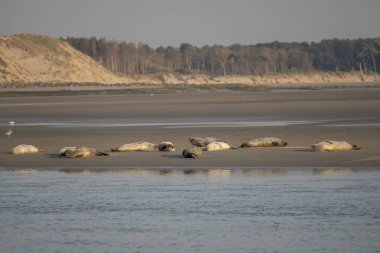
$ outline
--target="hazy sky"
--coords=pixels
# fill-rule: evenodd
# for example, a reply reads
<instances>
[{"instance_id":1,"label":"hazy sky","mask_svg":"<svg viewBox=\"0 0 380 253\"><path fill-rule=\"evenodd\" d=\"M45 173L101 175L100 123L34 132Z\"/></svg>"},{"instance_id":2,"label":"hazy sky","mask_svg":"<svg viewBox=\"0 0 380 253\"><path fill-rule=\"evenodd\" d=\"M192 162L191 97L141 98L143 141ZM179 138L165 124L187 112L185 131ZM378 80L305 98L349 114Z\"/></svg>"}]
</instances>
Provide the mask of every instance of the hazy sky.
<instances>
[{"instance_id":1,"label":"hazy sky","mask_svg":"<svg viewBox=\"0 0 380 253\"><path fill-rule=\"evenodd\" d=\"M235 43L246 44L254 44L262 42L281 41L318 41L322 39L337 38L380 37L380 0L0 0L0 34L5 35L26 32L62 37L70 36L77 37L89 36L103 37L131 42L144 42L154 47L171 45L178 47L180 43L185 42L200 46L217 44L230 45Z\"/></svg>"}]
</instances>

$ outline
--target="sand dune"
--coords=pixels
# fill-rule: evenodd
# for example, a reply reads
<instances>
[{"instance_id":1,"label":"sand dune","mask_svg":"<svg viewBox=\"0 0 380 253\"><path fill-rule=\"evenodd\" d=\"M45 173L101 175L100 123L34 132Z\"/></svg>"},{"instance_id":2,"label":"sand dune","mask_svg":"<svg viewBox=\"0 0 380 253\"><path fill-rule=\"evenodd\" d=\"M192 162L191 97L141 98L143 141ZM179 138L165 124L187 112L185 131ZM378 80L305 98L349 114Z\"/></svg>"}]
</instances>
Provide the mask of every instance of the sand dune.
<instances>
[{"instance_id":1,"label":"sand dune","mask_svg":"<svg viewBox=\"0 0 380 253\"><path fill-rule=\"evenodd\" d=\"M41 82L49 83L72 82L79 82L104 83L104 84L128 82L130 81L126 76L122 77L117 76L103 67L92 59L72 47L67 43L61 40L45 36L26 34L12 36L4 36L0 37L0 83L15 82L26 83Z\"/></svg>"}]
</instances>

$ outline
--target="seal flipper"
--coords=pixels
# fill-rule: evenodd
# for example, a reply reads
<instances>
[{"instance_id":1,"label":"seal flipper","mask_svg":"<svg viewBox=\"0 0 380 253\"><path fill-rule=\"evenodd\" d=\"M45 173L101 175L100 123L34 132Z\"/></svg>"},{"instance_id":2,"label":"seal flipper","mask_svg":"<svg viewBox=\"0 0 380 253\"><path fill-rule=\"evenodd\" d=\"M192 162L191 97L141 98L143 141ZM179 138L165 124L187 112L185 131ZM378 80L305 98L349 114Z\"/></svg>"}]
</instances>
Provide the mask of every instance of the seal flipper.
<instances>
[{"instance_id":1,"label":"seal flipper","mask_svg":"<svg viewBox=\"0 0 380 253\"><path fill-rule=\"evenodd\" d=\"M109 156L109 154L107 153L102 152L98 151L96 151L96 156Z\"/></svg>"},{"instance_id":2,"label":"seal flipper","mask_svg":"<svg viewBox=\"0 0 380 253\"><path fill-rule=\"evenodd\" d=\"M199 158L199 156L193 153L191 153L190 156L191 158L195 159Z\"/></svg>"}]
</instances>

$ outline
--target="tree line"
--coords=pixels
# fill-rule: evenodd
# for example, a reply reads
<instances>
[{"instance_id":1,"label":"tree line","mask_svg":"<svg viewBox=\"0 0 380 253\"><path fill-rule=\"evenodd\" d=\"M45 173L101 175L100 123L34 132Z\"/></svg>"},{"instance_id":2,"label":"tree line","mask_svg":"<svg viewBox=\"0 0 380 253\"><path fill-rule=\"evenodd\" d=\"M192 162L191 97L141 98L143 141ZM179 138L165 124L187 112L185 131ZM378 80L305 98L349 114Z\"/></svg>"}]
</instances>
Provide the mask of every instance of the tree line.
<instances>
[{"instance_id":1,"label":"tree line","mask_svg":"<svg viewBox=\"0 0 380 253\"><path fill-rule=\"evenodd\" d=\"M180 47L163 47L153 48L146 44L140 43L136 44L102 38L98 39L94 37L88 38L77 38L69 37L64 39L77 49L91 57L113 72L132 75L148 74L162 72L189 74L205 74L211 76L234 75L256 75L297 72L324 71L359 71L363 73L380 72L380 38L360 39L351 40L347 39L332 39L309 43L305 42L282 42L262 43L254 45L244 45L236 44L229 46L216 45L199 47L186 43L181 44Z\"/></svg>"}]
</instances>

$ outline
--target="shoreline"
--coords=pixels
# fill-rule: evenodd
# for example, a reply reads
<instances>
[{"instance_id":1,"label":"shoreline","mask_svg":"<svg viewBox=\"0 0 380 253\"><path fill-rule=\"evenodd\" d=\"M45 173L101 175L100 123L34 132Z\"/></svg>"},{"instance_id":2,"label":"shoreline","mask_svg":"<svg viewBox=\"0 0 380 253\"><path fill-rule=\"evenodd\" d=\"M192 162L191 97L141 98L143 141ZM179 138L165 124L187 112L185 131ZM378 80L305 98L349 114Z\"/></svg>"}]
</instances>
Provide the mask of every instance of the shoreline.
<instances>
[{"instance_id":1,"label":"shoreline","mask_svg":"<svg viewBox=\"0 0 380 253\"><path fill-rule=\"evenodd\" d=\"M181 168L173 167L119 167L110 168L90 167L61 167L53 168L49 167L45 168L32 168L24 167L0 168L0 172L8 172L20 174L43 173L49 172L69 174L115 174L138 175L181 176L196 176L194 175L227 177L237 175L273 176L280 175L301 175L305 174L334 176L341 175L364 173L373 172L379 172L380 168L376 166L364 167L314 167L239 167L235 168L227 167L185 167Z\"/></svg>"},{"instance_id":2,"label":"shoreline","mask_svg":"<svg viewBox=\"0 0 380 253\"><path fill-rule=\"evenodd\" d=\"M339 83L311 83L289 84L258 85L238 84L202 84L198 85L170 84L147 85L131 84L116 84L112 85L96 84L73 84L41 85L34 85L25 87L8 87L0 86L0 97L13 97L17 96L21 97L38 96L64 96L87 95L114 95L137 94L168 94L194 92L262 92L294 90L351 90L380 89L380 82L364 82L360 83L351 83L347 84Z\"/></svg>"}]
</instances>

